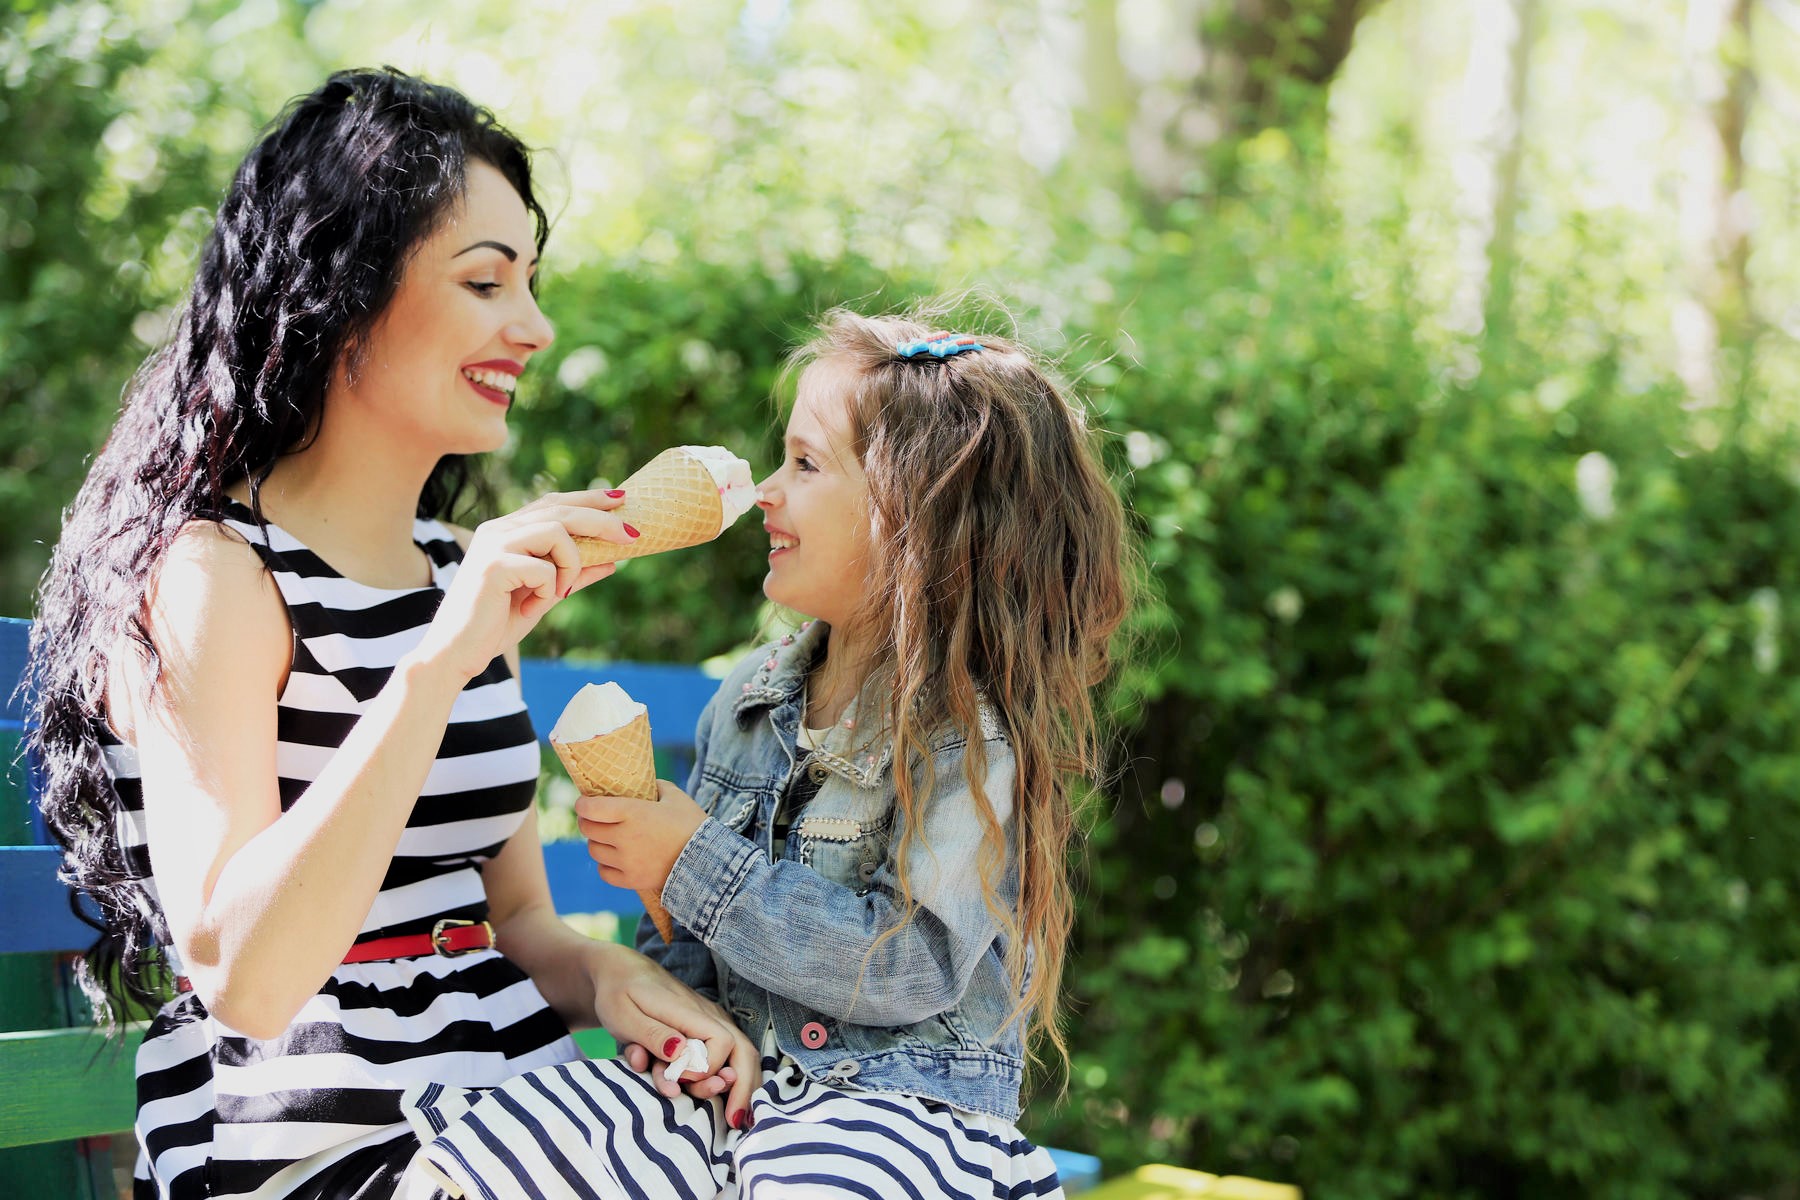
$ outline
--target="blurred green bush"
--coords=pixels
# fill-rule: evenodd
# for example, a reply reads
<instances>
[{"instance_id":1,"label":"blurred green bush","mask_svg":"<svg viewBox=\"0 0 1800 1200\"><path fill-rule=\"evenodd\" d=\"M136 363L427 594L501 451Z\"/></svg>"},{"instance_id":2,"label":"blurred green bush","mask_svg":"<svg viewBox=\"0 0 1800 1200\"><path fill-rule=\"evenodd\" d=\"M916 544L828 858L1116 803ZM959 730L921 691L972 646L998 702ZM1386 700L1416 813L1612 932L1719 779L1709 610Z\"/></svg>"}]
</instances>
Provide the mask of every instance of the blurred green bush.
<instances>
[{"instance_id":1,"label":"blurred green bush","mask_svg":"<svg viewBox=\"0 0 1800 1200\"><path fill-rule=\"evenodd\" d=\"M1754 1194L1800 1175L1793 1093L1800 963L1788 905L1796 882L1796 642L1787 613L1800 561L1792 438L1749 428L1732 411L1685 412L1676 387L1628 377L1625 345L1574 334L1588 295L1576 261L1508 344L1428 346L1406 291L1408 263L1321 217L1298 178L1146 232L1118 290L1128 333L1102 401L1122 438L1120 467L1162 594L1157 652L1128 683L1138 697L1121 786L1094 833L1076 964L1071 1103L1035 1110L1042 1138L1097 1149L1114 1169L1149 1159L1300 1182L1313 1198L1449 1196L1663 1197Z\"/></svg>"}]
</instances>

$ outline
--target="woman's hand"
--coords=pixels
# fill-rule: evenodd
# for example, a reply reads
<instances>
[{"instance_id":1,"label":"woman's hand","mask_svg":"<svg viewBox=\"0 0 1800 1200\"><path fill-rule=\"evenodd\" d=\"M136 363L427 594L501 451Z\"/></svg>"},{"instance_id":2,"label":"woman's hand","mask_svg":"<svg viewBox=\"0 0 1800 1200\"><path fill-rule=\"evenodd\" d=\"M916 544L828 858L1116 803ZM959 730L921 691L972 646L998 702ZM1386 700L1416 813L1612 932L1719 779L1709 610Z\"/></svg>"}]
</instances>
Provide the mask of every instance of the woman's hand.
<instances>
[{"instance_id":1,"label":"woman's hand","mask_svg":"<svg viewBox=\"0 0 1800 1200\"><path fill-rule=\"evenodd\" d=\"M589 491L550 494L478 527L439 609L416 654L442 662L465 679L481 674L493 659L517 645L549 608L572 593L614 573L616 563L583 568L573 536L588 536L627 545L635 539L613 512L623 501L623 491Z\"/></svg>"},{"instance_id":2,"label":"woman's hand","mask_svg":"<svg viewBox=\"0 0 1800 1200\"><path fill-rule=\"evenodd\" d=\"M590 856L598 863L600 877L611 885L660 894L675 863L690 838L706 819L706 812L681 789L668 781L658 780L659 800L654 802L630 797L580 796L575 805L580 831L587 840Z\"/></svg>"},{"instance_id":3,"label":"woman's hand","mask_svg":"<svg viewBox=\"0 0 1800 1200\"><path fill-rule=\"evenodd\" d=\"M673 1098L684 1086L696 1099L708 1099L730 1090L725 1102L727 1123L740 1129L748 1123L750 1098L762 1081L759 1052L721 1007L692 991L650 960L633 952L629 958L621 955L611 960L595 991L595 1013L599 1021L620 1045L623 1058L635 1070L649 1070L657 1091ZM707 1050L708 1072L685 1072L678 1081L666 1079L662 1064L674 1060L689 1037L703 1041ZM655 1058L645 1047L656 1047Z\"/></svg>"}]
</instances>

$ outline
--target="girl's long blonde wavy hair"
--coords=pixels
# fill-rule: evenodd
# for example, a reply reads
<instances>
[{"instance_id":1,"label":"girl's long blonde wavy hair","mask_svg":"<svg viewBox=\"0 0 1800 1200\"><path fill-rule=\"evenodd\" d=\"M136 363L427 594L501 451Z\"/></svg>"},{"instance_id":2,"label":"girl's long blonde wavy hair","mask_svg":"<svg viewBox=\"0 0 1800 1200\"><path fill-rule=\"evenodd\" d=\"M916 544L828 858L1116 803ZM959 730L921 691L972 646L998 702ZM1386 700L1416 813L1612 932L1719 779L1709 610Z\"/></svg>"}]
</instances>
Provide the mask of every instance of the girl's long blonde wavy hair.
<instances>
[{"instance_id":1,"label":"girl's long blonde wavy hair","mask_svg":"<svg viewBox=\"0 0 1800 1200\"><path fill-rule=\"evenodd\" d=\"M1085 416L1023 347L1006 338L979 334L984 349L946 358L897 356L897 346L942 332L934 310L871 318L841 309L826 314L818 333L789 360L789 378L816 363L848 368L853 390L847 405L854 448L867 479L873 549L866 606L852 619L854 644L869 648L860 675L892 738L897 814L904 832L896 851L901 903L909 920L917 909L906 871L932 786L930 740L948 726L981 747L980 701L985 699L999 717L1017 763L1011 806L1019 890L1016 911L1001 903L997 886L1008 861L1008 833L983 787L987 761L981 753L964 754L964 769L983 829L980 868L984 896L999 925L1008 970L1019 998L1005 1025L1025 1017L1022 1034L1035 1062L1038 1037L1046 1038L1060 1063L1068 1062L1061 1022L1061 984L1073 916L1071 858L1079 833L1073 784L1078 777L1099 782L1106 756L1092 696L1113 666L1114 637L1130 608L1134 578L1123 507L1105 473Z\"/></svg>"}]
</instances>

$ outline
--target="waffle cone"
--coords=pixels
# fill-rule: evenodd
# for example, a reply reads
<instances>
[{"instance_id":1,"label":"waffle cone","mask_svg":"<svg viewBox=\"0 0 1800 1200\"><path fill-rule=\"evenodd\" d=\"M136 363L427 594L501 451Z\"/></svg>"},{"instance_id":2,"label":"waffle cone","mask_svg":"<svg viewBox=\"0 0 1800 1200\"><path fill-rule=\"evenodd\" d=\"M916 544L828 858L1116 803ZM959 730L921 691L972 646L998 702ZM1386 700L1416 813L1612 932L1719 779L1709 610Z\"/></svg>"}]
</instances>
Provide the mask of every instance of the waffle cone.
<instances>
[{"instance_id":1,"label":"waffle cone","mask_svg":"<svg viewBox=\"0 0 1800 1200\"><path fill-rule=\"evenodd\" d=\"M651 802L659 798L648 715L641 713L628 724L616 730L574 743L551 741L553 747L581 794L631 797ZM656 891L641 890L637 894L665 942L673 941L673 924Z\"/></svg>"},{"instance_id":2,"label":"waffle cone","mask_svg":"<svg viewBox=\"0 0 1800 1200\"><path fill-rule=\"evenodd\" d=\"M724 510L717 483L705 464L679 447L667 449L629 476L620 486L627 493L623 504L612 512L641 533L629 546L591 537L574 537L584 566L592 566L700 544L719 536Z\"/></svg>"}]
</instances>

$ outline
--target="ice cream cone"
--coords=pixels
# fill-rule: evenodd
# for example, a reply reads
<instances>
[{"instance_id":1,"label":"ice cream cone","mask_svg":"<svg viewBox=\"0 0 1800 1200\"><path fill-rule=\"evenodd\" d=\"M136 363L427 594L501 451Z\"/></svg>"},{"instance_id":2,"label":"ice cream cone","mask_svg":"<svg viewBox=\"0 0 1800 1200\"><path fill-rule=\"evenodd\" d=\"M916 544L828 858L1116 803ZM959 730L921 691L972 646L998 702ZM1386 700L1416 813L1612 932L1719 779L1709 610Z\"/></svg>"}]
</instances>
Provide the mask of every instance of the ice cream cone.
<instances>
[{"instance_id":1,"label":"ice cream cone","mask_svg":"<svg viewBox=\"0 0 1800 1200\"><path fill-rule=\"evenodd\" d=\"M707 462L708 455L730 455L712 447L675 447L664 451L633 473L620 486L626 493L624 504L612 511L641 535L629 545L588 537L575 537L584 567L696 545L714 539L749 506L754 494L746 464L741 469L742 482L725 485Z\"/></svg>"},{"instance_id":2,"label":"ice cream cone","mask_svg":"<svg viewBox=\"0 0 1800 1200\"><path fill-rule=\"evenodd\" d=\"M582 795L626 796L648 801L659 799L648 714L639 712L629 723L610 731L576 741L561 741L553 734L550 743ZM637 894L665 942L673 941L673 924L656 891L640 890Z\"/></svg>"}]
</instances>

